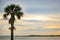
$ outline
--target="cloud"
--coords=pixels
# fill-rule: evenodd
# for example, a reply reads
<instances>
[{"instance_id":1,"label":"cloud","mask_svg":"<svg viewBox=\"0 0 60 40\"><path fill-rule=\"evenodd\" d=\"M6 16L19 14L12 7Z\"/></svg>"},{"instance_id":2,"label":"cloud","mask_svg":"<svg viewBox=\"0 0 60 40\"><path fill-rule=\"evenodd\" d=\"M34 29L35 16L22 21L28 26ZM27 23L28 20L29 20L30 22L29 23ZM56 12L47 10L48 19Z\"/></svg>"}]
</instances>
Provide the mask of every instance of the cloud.
<instances>
[{"instance_id":1,"label":"cloud","mask_svg":"<svg viewBox=\"0 0 60 40\"><path fill-rule=\"evenodd\" d=\"M22 0L18 0L17 2L16 0L11 0L11 1L9 0L9 1L2 1L2 0L0 0L1 2L0 3L2 4L0 5L0 9L2 9L0 10L1 11L4 7L7 6L8 4L15 3L15 4L18 4L21 5L22 8L22 10L24 12L24 16L20 20L18 20L17 19L15 20L15 27L16 27L16 30L15 33L17 36L18 34L21 35L22 34L23 35L24 34L24 35L27 35L27 34L49 34L50 36L52 34L54 35L55 34L56 35L56 34L60 34L60 12L59 9L60 9L60 5L59 5L60 3L58 1L55 0L53 2L52 0L49 0L47 1L47 0L42 1L42 0L37 0L38 1L34 0L32 1L32 0L29 0L29 1L28 0L26 1L26 0L24 0L22 1ZM7 35L8 34L9 35L10 31L8 29L11 26L8 24L8 20L4 20L2 16L3 15L3 13L0 13L0 26L4 26L2 27L2 30L0 30L0 32L2 32L2 35ZM7 2L10 2L7 4ZM48 12L48 13L45 13ZM28 6L28 5L30 5ZM3 5L2 5L3 4ZM6 5L5 5L6 4ZM8 17L9 18L9 17ZM3 32L2 31L3 31ZM5 33L5 34L4 34Z\"/></svg>"},{"instance_id":2,"label":"cloud","mask_svg":"<svg viewBox=\"0 0 60 40\"><path fill-rule=\"evenodd\" d=\"M25 14L23 18L21 19L28 20L39 20L43 21L52 20L56 20L45 15L39 14Z\"/></svg>"},{"instance_id":3,"label":"cloud","mask_svg":"<svg viewBox=\"0 0 60 40\"><path fill-rule=\"evenodd\" d=\"M60 28L60 25L58 24L59 25L55 24L57 25L53 24L55 25L48 25L44 27L50 29L55 29Z\"/></svg>"}]
</instances>

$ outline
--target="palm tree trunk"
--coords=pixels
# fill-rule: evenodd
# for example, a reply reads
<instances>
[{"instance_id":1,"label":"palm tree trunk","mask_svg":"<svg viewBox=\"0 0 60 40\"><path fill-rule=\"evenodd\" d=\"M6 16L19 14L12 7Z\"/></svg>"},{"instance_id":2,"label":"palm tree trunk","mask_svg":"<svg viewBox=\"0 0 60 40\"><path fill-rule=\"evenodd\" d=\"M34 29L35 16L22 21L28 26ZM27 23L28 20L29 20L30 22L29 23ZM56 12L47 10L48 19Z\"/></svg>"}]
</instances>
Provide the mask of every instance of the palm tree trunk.
<instances>
[{"instance_id":1,"label":"palm tree trunk","mask_svg":"<svg viewBox=\"0 0 60 40\"><path fill-rule=\"evenodd\" d=\"M14 33L12 28L11 31L11 40L14 40Z\"/></svg>"},{"instance_id":2,"label":"palm tree trunk","mask_svg":"<svg viewBox=\"0 0 60 40\"><path fill-rule=\"evenodd\" d=\"M14 40L14 15L11 15L11 40Z\"/></svg>"},{"instance_id":3,"label":"palm tree trunk","mask_svg":"<svg viewBox=\"0 0 60 40\"><path fill-rule=\"evenodd\" d=\"M11 24L11 40L14 40L14 25L13 27L14 23L14 19Z\"/></svg>"}]
</instances>

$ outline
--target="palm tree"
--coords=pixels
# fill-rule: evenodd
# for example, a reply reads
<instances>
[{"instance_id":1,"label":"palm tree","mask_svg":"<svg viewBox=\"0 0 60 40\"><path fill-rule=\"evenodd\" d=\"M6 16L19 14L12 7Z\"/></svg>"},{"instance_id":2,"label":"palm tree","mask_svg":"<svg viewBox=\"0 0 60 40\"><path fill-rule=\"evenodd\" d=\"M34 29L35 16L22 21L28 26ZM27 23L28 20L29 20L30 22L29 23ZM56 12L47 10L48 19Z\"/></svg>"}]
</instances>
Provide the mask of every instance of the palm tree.
<instances>
[{"instance_id":1,"label":"palm tree","mask_svg":"<svg viewBox=\"0 0 60 40\"><path fill-rule=\"evenodd\" d=\"M7 16L10 15L11 15L10 19L9 20L9 24L11 24L10 31L11 29L11 40L14 40L14 36L13 31L15 28L14 26L15 16L19 19L21 19L22 15L23 17L23 12L21 12L21 7L17 6L19 5L12 4L10 5L8 5L5 9L6 14L3 15L4 19L7 19Z\"/></svg>"}]
</instances>

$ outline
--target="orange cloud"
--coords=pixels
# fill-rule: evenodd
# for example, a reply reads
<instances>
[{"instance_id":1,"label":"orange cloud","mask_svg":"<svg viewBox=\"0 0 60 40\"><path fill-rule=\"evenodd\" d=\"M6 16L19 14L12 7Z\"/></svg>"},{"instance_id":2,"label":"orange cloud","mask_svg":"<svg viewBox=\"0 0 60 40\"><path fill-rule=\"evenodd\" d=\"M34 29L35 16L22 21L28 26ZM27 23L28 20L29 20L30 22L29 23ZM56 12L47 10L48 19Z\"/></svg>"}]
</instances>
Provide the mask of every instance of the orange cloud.
<instances>
[{"instance_id":1,"label":"orange cloud","mask_svg":"<svg viewBox=\"0 0 60 40\"><path fill-rule=\"evenodd\" d=\"M49 25L45 26L45 28L50 28L48 29L56 28L60 28L60 25Z\"/></svg>"}]
</instances>

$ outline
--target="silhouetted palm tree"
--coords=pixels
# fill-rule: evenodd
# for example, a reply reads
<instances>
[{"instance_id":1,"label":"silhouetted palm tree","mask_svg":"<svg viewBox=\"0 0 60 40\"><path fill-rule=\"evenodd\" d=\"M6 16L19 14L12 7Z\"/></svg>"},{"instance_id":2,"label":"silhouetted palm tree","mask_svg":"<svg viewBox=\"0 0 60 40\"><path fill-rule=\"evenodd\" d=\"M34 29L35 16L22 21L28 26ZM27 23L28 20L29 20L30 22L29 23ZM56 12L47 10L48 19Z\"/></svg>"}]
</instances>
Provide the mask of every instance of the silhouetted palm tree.
<instances>
[{"instance_id":1,"label":"silhouetted palm tree","mask_svg":"<svg viewBox=\"0 0 60 40\"><path fill-rule=\"evenodd\" d=\"M14 25L15 17L16 15L19 20L23 15L23 12L21 12L21 7L17 6L19 5L12 4L10 5L8 5L5 9L6 14L3 15L4 19L7 19L7 16L10 15L11 15L10 19L9 20L9 24L11 24L11 28L10 26L11 32L11 40L14 40L14 36L13 38L14 34L13 36Z\"/></svg>"}]
</instances>

